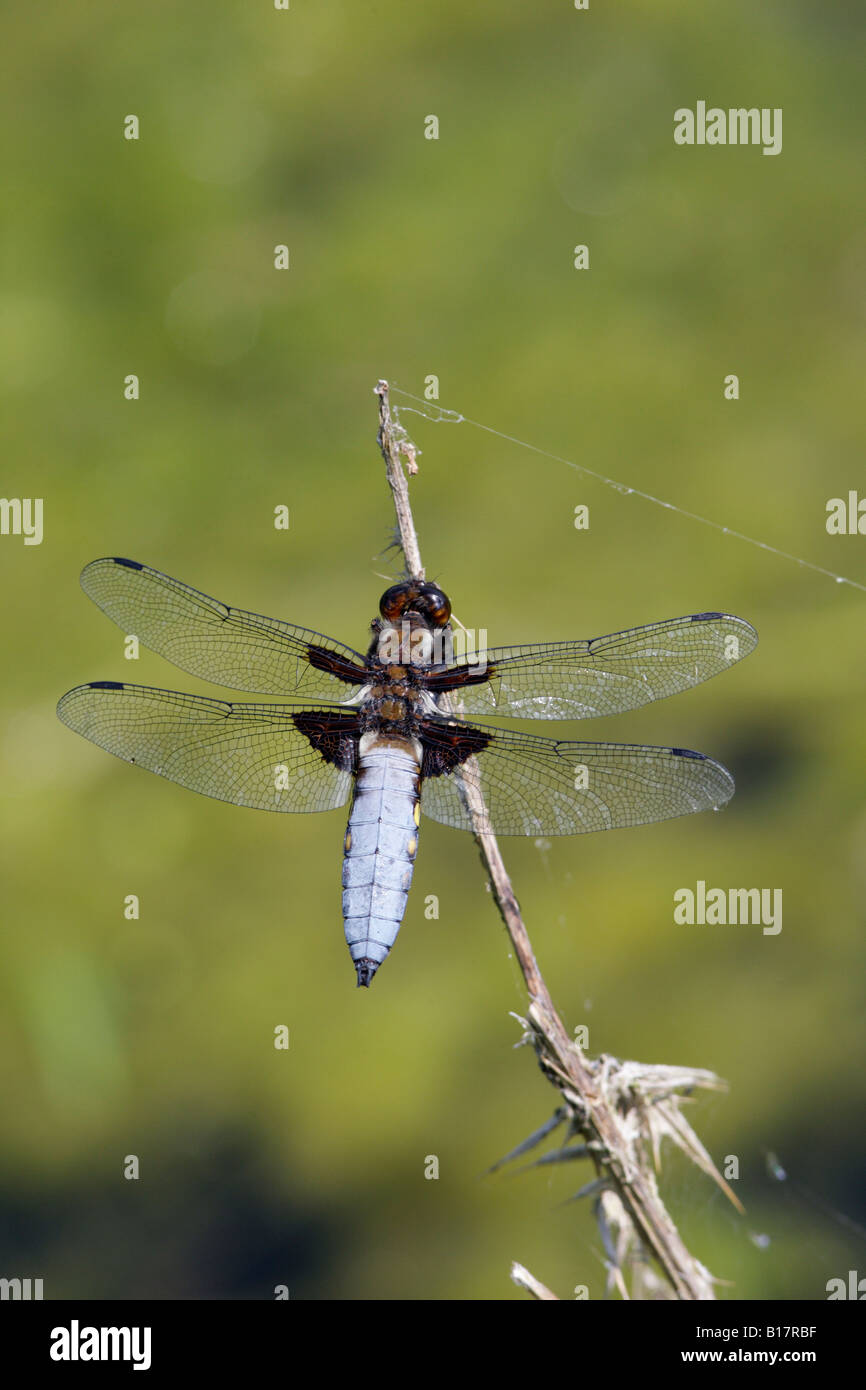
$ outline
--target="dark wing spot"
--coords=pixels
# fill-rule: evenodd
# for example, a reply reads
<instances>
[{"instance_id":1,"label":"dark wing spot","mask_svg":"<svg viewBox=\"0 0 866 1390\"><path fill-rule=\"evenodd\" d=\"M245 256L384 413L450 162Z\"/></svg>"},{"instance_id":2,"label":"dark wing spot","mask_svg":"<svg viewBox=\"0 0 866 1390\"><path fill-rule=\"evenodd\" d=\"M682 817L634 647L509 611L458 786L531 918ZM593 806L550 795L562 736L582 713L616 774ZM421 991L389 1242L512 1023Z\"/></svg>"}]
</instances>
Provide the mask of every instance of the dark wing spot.
<instances>
[{"instance_id":1,"label":"dark wing spot","mask_svg":"<svg viewBox=\"0 0 866 1390\"><path fill-rule=\"evenodd\" d=\"M419 684L430 691L436 693L468 687L489 681L497 674L494 663L489 663L480 670L468 667L458 667L440 672L419 672Z\"/></svg>"},{"instance_id":2,"label":"dark wing spot","mask_svg":"<svg viewBox=\"0 0 866 1390\"><path fill-rule=\"evenodd\" d=\"M348 683L361 685L366 683L368 679L368 673L366 669L359 666L329 649L310 644L307 648L307 660L315 669L324 671Z\"/></svg>"},{"instance_id":3,"label":"dark wing spot","mask_svg":"<svg viewBox=\"0 0 866 1390\"><path fill-rule=\"evenodd\" d=\"M724 613L716 612L706 612L699 614L691 615L691 621L695 622L719 619L725 617Z\"/></svg>"},{"instance_id":4,"label":"dark wing spot","mask_svg":"<svg viewBox=\"0 0 866 1390\"><path fill-rule=\"evenodd\" d=\"M431 718L421 721L420 732L423 751L422 768L422 777L433 777L449 773L472 756L483 751L495 739L495 735L482 730L474 726L453 721L438 721Z\"/></svg>"},{"instance_id":5,"label":"dark wing spot","mask_svg":"<svg viewBox=\"0 0 866 1390\"><path fill-rule=\"evenodd\" d=\"M144 568L142 564L126 558L120 557L111 557L114 563L134 570L141 570Z\"/></svg>"},{"instance_id":6,"label":"dark wing spot","mask_svg":"<svg viewBox=\"0 0 866 1390\"><path fill-rule=\"evenodd\" d=\"M95 689L120 690L124 688L123 683L112 681L96 681L88 683L88 688Z\"/></svg>"},{"instance_id":7,"label":"dark wing spot","mask_svg":"<svg viewBox=\"0 0 866 1390\"><path fill-rule=\"evenodd\" d=\"M292 717L292 722L324 760L343 770L354 772L357 768L357 751L360 734L360 720L357 714L337 713L321 710L300 711Z\"/></svg>"},{"instance_id":8,"label":"dark wing spot","mask_svg":"<svg viewBox=\"0 0 866 1390\"><path fill-rule=\"evenodd\" d=\"M707 760L707 756L702 753L680 748L671 748L670 751L673 755L698 760Z\"/></svg>"}]
</instances>

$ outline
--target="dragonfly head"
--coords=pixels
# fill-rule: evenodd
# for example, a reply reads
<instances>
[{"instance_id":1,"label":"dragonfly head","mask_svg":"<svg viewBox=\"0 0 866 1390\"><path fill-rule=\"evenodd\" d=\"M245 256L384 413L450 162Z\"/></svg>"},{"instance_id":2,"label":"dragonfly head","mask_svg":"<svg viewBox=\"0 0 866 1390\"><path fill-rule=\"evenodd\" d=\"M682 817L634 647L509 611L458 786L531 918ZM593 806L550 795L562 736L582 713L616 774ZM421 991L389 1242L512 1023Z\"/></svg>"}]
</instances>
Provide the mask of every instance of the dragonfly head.
<instances>
[{"instance_id":1,"label":"dragonfly head","mask_svg":"<svg viewBox=\"0 0 866 1390\"><path fill-rule=\"evenodd\" d=\"M409 617L414 614L423 619L433 628L445 628L451 617L451 602L436 584L418 580L407 580L390 587L382 596L379 607L383 617L393 622L405 616Z\"/></svg>"},{"instance_id":2,"label":"dragonfly head","mask_svg":"<svg viewBox=\"0 0 866 1390\"><path fill-rule=\"evenodd\" d=\"M388 588L380 602L381 617L373 623L373 652L381 663L427 667L452 661L450 620L451 610L449 599L437 585L417 580L408 580Z\"/></svg>"}]
</instances>

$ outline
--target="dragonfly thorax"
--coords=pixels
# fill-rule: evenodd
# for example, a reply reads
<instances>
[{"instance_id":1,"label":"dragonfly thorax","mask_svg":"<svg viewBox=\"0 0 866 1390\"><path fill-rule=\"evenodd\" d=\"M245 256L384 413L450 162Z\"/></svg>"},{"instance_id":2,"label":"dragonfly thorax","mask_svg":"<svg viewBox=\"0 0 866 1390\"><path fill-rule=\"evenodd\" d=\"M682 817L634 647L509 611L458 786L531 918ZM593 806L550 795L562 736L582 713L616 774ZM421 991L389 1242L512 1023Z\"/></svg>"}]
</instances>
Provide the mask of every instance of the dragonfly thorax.
<instances>
[{"instance_id":1,"label":"dragonfly thorax","mask_svg":"<svg viewBox=\"0 0 866 1390\"><path fill-rule=\"evenodd\" d=\"M413 613L403 617L399 623L387 621L380 623L374 644L376 660L385 666L399 665L425 668L448 665L453 661L453 643L450 626L443 629L431 629L426 620L419 615Z\"/></svg>"}]
</instances>

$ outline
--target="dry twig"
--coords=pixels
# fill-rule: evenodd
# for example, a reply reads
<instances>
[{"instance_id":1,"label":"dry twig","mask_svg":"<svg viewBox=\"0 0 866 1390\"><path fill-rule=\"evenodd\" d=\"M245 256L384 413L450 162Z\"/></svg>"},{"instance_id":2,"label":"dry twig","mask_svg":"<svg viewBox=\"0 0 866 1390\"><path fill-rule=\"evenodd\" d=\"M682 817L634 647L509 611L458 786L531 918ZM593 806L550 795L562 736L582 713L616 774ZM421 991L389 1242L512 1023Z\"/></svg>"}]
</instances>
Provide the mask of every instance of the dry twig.
<instances>
[{"instance_id":1,"label":"dry twig","mask_svg":"<svg viewBox=\"0 0 866 1390\"><path fill-rule=\"evenodd\" d=\"M724 1089L724 1083L712 1073L694 1069L623 1062L608 1056L588 1059L564 1027L539 968L477 781L462 783L462 793L471 813L475 837L497 903L525 980L530 1002L523 1024L527 1040L533 1043L542 1072L559 1093L559 1108L551 1121L509 1156L525 1152L560 1123L567 1123L567 1139L579 1134L599 1176L576 1195L594 1195L608 1271L608 1289L617 1288L623 1297L713 1300L713 1278L686 1247L659 1194L656 1178L662 1139L669 1138L718 1183L738 1209L742 1207L680 1111L692 1089ZM379 399L379 442L395 504L399 534L409 576L423 578L424 572L400 455L407 457L410 472L417 472L414 448L391 416L387 381L379 381L374 390ZM557 1297L515 1263L511 1278L538 1298ZM648 1263L648 1254L654 1256L665 1278L661 1281ZM633 1275L630 1293L624 1281L627 1270Z\"/></svg>"}]
</instances>

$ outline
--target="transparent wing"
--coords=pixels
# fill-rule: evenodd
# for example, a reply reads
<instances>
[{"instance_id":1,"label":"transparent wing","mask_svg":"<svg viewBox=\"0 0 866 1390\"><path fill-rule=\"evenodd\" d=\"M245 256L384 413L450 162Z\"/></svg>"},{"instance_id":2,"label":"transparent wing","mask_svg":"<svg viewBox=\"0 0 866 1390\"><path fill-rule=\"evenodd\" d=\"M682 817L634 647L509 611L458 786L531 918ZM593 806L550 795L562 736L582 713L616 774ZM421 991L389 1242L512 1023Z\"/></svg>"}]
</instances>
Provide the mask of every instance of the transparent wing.
<instances>
[{"instance_id":1,"label":"transparent wing","mask_svg":"<svg viewBox=\"0 0 866 1390\"><path fill-rule=\"evenodd\" d=\"M583 641L497 648L486 652L487 683L466 683L471 661L463 659L428 683L431 691L453 689L462 713L527 718L568 719L597 717L620 713L686 690L722 672L754 650L758 639L754 628L739 617L705 612Z\"/></svg>"},{"instance_id":2,"label":"transparent wing","mask_svg":"<svg viewBox=\"0 0 866 1390\"><path fill-rule=\"evenodd\" d=\"M344 710L310 710L299 704L232 703L129 684L102 682L79 686L63 696L57 707L58 716L69 727L111 753L199 793L242 806L281 812L318 812L344 805L351 791L357 716Z\"/></svg>"},{"instance_id":3,"label":"transparent wing","mask_svg":"<svg viewBox=\"0 0 866 1390\"><path fill-rule=\"evenodd\" d=\"M189 673L218 684L249 692L302 695L306 699L340 702L364 681L363 658L354 650L317 633L278 620L232 608L148 566L117 557L107 557L89 564L81 574L81 584L88 596L127 633L135 635L143 645Z\"/></svg>"},{"instance_id":4,"label":"transparent wing","mask_svg":"<svg viewBox=\"0 0 866 1390\"><path fill-rule=\"evenodd\" d=\"M488 746L448 775L425 777L422 783L421 811L433 819L457 828L474 829L472 819L461 791L461 784L482 794L489 813L489 829L500 835L564 835L639 825L720 807L733 796L734 780L723 766L700 753L682 749L610 743L557 741L476 724L465 726L477 740L489 736ZM447 751L455 725L440 721L442 745ZM435 745L437 721L428 720L424 732L424 741Z\"/></svg>"}]
</instances>

